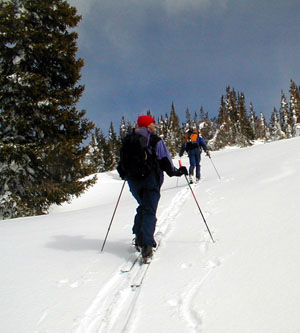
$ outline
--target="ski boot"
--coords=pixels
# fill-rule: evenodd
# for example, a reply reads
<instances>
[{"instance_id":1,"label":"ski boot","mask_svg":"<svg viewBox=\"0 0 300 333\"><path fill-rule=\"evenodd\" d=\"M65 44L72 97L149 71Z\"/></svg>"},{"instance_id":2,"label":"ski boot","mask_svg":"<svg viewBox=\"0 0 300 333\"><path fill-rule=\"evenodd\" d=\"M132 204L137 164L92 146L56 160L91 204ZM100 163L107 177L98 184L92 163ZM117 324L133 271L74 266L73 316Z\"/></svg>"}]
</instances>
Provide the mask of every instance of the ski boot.
<instances>
[{"instance_id":1,"label":"ski boot","mask_svg":"<svg viewBox=\"0 0 300 333\"><path fill-rule=\"evenodd\" d=\"M142 249L142 263L147 264L149 264L153 256L153 250L152 246L148 245L147 246L143 246Z\"/></svg>"}]
</instances>

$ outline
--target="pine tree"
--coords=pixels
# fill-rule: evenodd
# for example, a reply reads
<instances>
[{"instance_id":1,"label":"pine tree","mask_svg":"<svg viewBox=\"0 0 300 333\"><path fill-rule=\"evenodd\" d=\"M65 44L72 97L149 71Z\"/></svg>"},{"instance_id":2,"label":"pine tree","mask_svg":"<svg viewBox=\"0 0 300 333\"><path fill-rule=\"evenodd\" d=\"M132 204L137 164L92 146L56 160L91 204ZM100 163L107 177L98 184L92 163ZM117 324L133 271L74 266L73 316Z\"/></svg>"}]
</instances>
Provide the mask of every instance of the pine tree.
<instances>
[{"instance_id":1,"label":"pine tree","mask_svg":"<svg viewBox=\"0 0 300 333\"><path fill-rule=\"evenodd\" d=\"M289 111L287 100L285 95L282 90L281 93L281 106L279 112L280 125L287 138L290 138L292 135L292 128L291 123L292 125L292 119L291 115Z\"/></svg>"},{"instance_id":2,"label":"pine tree","mask_svg":"<svg viewBox=\"0 0 300 333\"><path fill-rule=\"evenodd\" d=\"M127 122L127 124L124 117L122 117L121 120L120 131L119 138L120 142L127 134L132 132L133 128L133 124L132 126L131 122Z\"/></svg>"},{"instance_id":3,"label":"pine tree","mask_svg":"<svg viewBox=\"0 0 300 333\"><path fill-rule=\"evenodd\" d=\"M260 117L258 129L258 133L257 138L266 141L270 140L270 130L267 124L264 114L261 111L260 116Z\"/></svg>"},{"instance_id":4,"label":"pine tree","mask_svg":"<svg viewBox=\"0 0 300 333\"><path fill-rule=\"evenodd\" d=\"M228 145L231 140L230 130L231 124L231 122L229 114L224 97L223 95L221 98L219 111L218 116L216 123L216 131L213 138L209 141L209 146L213 149L217 150L222 148Z\"/></svg>"},{"instance_id":5,"label":"pine tree","mask_svg":"<svg viewBox=\"0 0 300 333\"><path fill-rule=\"evenodd\" d=\"M59 204L81 194L89 186L95 182L95 178L83 181L82 178L93 173L94 169L84 163L88 148L82 146L82 142L87 138L94 124L84 118L85 111L78 111L76 106L85 88L77 84L80 78L80 71L83 66L83 59L76 59L77 48L76 44L77 34L72 30L82 18L76 14L76 10L65 1L53 0L42 1L37 4L35 0L11 0L0 3L0 158L0 216L7 218L40 214L46 213L50 205L54 203Z\"/></svg>"},{"instance_id":6,"label":"pine tree","mask_svg":"<svg viewBox=\"0 0 300 333\"><path fill-rule=\"evenodd\" d=\"M292 130L293 136L299 136L300 134L300 90L292 80L290 82L290 111L292 119Z\"/></svg>"},{"instance_id":7,"label":"pine tree","mask_svg":"<svg viewBox=\"0 0 300 333\"><path fill-rule=\"evenodd\" d=\"M158 119L157 125L156 128L156 134L163 139L164 135L163 134L163 125L164 123L163 118L161 115Z\"/></svg>"},{"instance_id":8,"label":"pine tree","mask_svg":"<svg viewBox=\"0 0 300 333\"><path fill-rule=\"evenodd\" d=\"M106 169L106 162L108 158L109 152L109 146L103 133L101 129L99 128L95 128L94 134L92 135L92 139L89 146L90 150L88 151L90 152L89 157L89 161L92 165L94 167L100 172L108 171Z\"/></svg>"},{"instance_id":9,"label":"pine tree","mask_svg":"<svg viewBox=\"0 0 300 333\"><path fill-rule=\"evenodd\" d=\"M251 127L245 104L245 98L243 93L236 93L234 89L232 89L228 86L226 89L226 95L221 97L221 101L220 106L218 117L216 124L216 129L215 133L213 137L209 142L210 147L214 149L219 149L229 145L236 145L245 146L250 145L254 137L253 131Z\"/></svg>"},{"instance_id":10,"label":"pine tree","mask_svg":"<svg viewBox=\"0 0 300 333\"><path fill-rule=\"evenodd\" d=\"M191 115L188 107L186 110L186 118L185 127L185 131L187 131L192 125L191 119Z\"/></svg>"},{"instance_id":11,"label":"pine tree","mask_svg":"<svg viewBox=\"0 0 300 333\"><path fill-rule=\"evenodd\" d=\"M297 119L296 112L293 108L292 111L292 132L293 136L299 136L300 134L300 125L298 124L297 123Z\"/></svg>"},{"instance_id":12,"label":"pine tree","mask_svg":"<svg viewBox=\"0 0 300 333\"><path fill-rule=\"evenodd\" d=\"M226 89L226 94L225 103L228 117L227 118L228 139L228 143L229 145L233 145L236 143L237 133L239 130L239 126L237 108L237 98L236 93L234 89L231 90L230 86L229 85Z\"/></svg>"},{"instance_id":13,"label":"pine tree","mask_svg":"<svg viewBox=\"0 0 300 333\"><path fill-rule=\"evenodd\" d=\"M198 130L199 130L199 128L198 115L196 111L194 114L194 116L192 122L192 128Z\"/></svg>"},{"instance_id":14,"label":"pine tree","mask_svg":"<svg viewBox=\"0 0 300 333\"><path fill-rule=\"evenodd\" d=\"M125 119L123 116L121 120L120 131L120 138L121 140L126 136L127 132L126 124Z\"/></svg>"},{"instance_id":15,"label":"pine tree","mask_svg":"<svg viewBox=\"0 0 300 333\"><path fill-rule=\"evenodd\" d=\"M259 138L260 124L260 122L257 117L255 113L254 108L252 103L251 101L249 105L250 115L250 124L252 131L255 140Z\"/></svg>"},{"instance_id":16,"label":"pine tree","mask_svg":"<svg viewBox=\"0 0 300 333\"><path fill-rule=\"evenodd\" d=\"M113 123L111 121L108 134L108 141L110 157L107 156L106 165L106 170L112 170L117 166L117 162L119 159L119 154L121 143L116 134Z\"/></svg>"},{"instance_id":17,"label":"pine tree","mask_svg":"<svg viewBox=\"0 0 300 333\"><path fill-rule=\"evenodd\" d=\"M167 141L168 141L169 122L169 118L168 114L165 114L165 119L161 118L160 127L160 137L165 141L166 145L168 145Z\"/></svg>"},{"instance_id":18,"label":"pine tree","mask_svg":"<svg viewBox=\"0 0 300 333\"><path fill-rule=\"evenodd\" d=\"M254 133L251 127L251 125L248 117L246 108L245 103L245 97L243 93L239 93L241 94L238 94L238 105L237 109L238 117L238 123L240 124L239 135L239 141L241 142L237 142L242 146L246 146L251 145L251 141L254 140Z\"/></svg>"},{"instance_id":19,"label":"pine tree","mask_svg":"<svg viewBox=\"0 0 300 333\"><path fill-rule=\"evenodd\" d=\"M277 109L275 107L271 115L270 122L271 134L271 138L273 141L277 141L278 140L283 139L286 137L284 132L282 131L279 118Z\"/></svg>"},{"instance_id":20,"label":"pine tree","mask_svg":"<svg viewBox=\"0 0 300 333\"><path fill-rule=\"evenodd\" d=\"M180 128L179 121L179 119L176 113L174 103L172 103L171 108L168 127L168 133L166 141L167 146L168 146L171 156L173 157L179 152L182 142L182 132Z\"/></svg>"},{"instance_id":21,"label":"pine tree","mask_svg":"<svg viewBox=\"0 0 300 333\"><path fill-rule=\"evenodd\" d=\"M210 119L209 121L208 113L205 113L203 108L201 105L200 112L200 117L199 128L201 135L205 140L207 142L213 138L214 134L213 122Z\"/></svg>"}]
</instances>

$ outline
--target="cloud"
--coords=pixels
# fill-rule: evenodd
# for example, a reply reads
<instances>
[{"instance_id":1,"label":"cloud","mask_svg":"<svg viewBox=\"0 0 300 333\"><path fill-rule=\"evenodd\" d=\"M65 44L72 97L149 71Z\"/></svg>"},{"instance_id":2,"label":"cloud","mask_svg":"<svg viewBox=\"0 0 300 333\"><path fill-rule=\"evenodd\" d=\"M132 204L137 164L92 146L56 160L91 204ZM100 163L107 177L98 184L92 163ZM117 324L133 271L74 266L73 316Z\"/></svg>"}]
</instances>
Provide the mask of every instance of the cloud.
<instances>
[{"instance_id":1,"label":"cloud","mask_svg":"<svg viewBox=\"0 0 300 333\"><path fill-rule=\"evenodd\" d=\"M88 14L91 10L91 8L98 2L95 0L67 0L68 3L72 6L77 8L78 12L80 15L84 15Z\"/></svg>"},{"instance_id":2,"label":"cloud","mask_svg":"<svg viewBox=\"0 0 300 333\"><path fill-rule=\"evenodd\" d=\"M174 31L178 31L182 35L180 30L185 31L186 27L193 25L197 26L200 20L208 16L217 15L224 12L230 0L153 0L149 1L135 0L107 0L103 1L91 0L67 0L71 5L76 7L83 18L78 28L80 35L80 46L88 47L87 42L91 35L102 42L107 42L119 52L121 56L131 56L135 49L145 45L150 40L149 47L153 48L152 43L155 35L159 44L161 42L167 43L166 37L174 35Z\"/></svg>"},{"instance_id":3,"label":"cloud","mask_svg":"<svg viewBox=\"0 0 300 333\"><path fill-rule=\"evenodd\" d=\"M216 1L208 0L165 0L165 2L164 2L166 10L169 15L179 15L186 12L195 11L202 12L213 7L220 9L225 9L229 0L214 0Z\"/></svg>"},{"instance_id":4,"label":"cloud","mask_svg":"<svg viewBox=\"0 0 300 333\"><path fill-rule=\"evenodd\" d=\"M299 5L293 0L278 0L273 3L268 0L141 0L68 0L71 5L76 7L83 17L78 27L79 37L79 54L85 61L83 80L86 85L86 91L83 99L86 109L95 110L95 115L106 110L123 113L127 110L141 110L145 106L158 110L172 101L183 110L188 106L196 109L202 105L213 116L218 109L219 100L227 85L245 93L246 97L252 101L257 111L272 111L282 88L286 91L290 78L296 79L300 70L295 55L299 53L299 21L297 16Z\"/></svg>"}]
</instances>

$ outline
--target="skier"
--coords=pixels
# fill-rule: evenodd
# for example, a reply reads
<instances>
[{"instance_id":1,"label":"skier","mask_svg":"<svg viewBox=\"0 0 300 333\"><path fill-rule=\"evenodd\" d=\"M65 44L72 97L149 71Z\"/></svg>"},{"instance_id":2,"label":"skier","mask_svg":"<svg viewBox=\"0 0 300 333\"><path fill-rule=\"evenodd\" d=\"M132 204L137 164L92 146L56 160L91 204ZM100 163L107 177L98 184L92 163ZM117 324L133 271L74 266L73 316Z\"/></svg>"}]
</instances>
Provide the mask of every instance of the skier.
<instances>
[{"instance_id":1,"label":"skier","mask_svg":"<svg viewBox=\"0 0 300 333\"><path fill-rule=\"evenodd\" d=\"M153 148L154 156L154 162L150 170L149 174L143 177L138 177L132 176L133 172L124 168L124 163L122 164L122 156L127 153L121 148L121 158L117 169L122 179L126 179L128 183L130 191L138 203L134 220L134 224L132 230L135 235L135 245L137 249L142 251L143 262L147 262L153 255L153 247L157 247L154 239L154 235L156 222L156 213L158 204L160 197L160 189L164 179L163 172L164 170L170 177L175 176L179 177L183 175L189 175L185 166L178 169L174 166L170 155L163 140L155 134L156 130L156 126L155 119L148 115L143 115L137 118L137 128L133 130L135 134L141 135L147 139L147 144L149 148ZM148 156L149 164L151 159Z\"/></svg>"},{"instance_id":2,"label":"skier","mask_svg":"<svg viewBox=\"0 0 300 333\"><path fill-rule=\"evenodd\" d=\"M194 173L194 169L196 168L196 181L197 183L200 179L201 175L200 174L200 166L202 147L208 157L210 154L205 141L199 134L199 133L196 129L190 128L189 128L186 133L185 140L182 146L179 155L181 158L186 150L187 153L189 158L190 167L189 168L189 179L190 183L194 183L192 177Z\"/></svg>"}]
</instances>

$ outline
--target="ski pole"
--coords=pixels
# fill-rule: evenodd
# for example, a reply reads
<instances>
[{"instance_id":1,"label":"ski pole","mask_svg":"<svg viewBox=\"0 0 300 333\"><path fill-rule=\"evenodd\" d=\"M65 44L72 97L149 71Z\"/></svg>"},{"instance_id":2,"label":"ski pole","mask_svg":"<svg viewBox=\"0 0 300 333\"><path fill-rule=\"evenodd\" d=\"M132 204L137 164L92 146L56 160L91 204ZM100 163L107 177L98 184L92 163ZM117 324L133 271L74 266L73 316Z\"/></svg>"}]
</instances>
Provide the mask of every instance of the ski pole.
<instances>
[{"instance_id":1,"label":"ski pole","mask_svg":"<svg viewBox=\"0 0 300 333\"><path fill-rule=\"evenodd\" d=\"M210 155L208 155L210 160L211 160L211 162L219 178L220 180L221 178L214 164Z\"/></svg>"},{"instance_id":2,"label":"ski pole","mask_svg":"<svg viewBox=\"0 0 300 333\"><path fill-rule=\"evenodd\" d=\"M191 187L187 177L188 176L184 175L188 185L190 189L195 200L197 206L199 210L205 224L211 238L213 242L214 244L215 242L213 238L211 233L204 216L202 212L199 204L194 193L194 192ZM179 166L181 167L182 165L181 160L179 160Z\"/></svg>"},{"instance_id":3,"label":"ski pole","mask_svg":"<svg viewBox=\"0 0 300 333\"><path fill-rule=\"evenodd\" d=\"M121 197L126 181L125 179L124 181L118 198L117 203L114 210L109 226L101 249L101 253L103 251L107 238L112 224L114 217L115 214Z\"/></svg>"}]
</instances>

